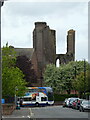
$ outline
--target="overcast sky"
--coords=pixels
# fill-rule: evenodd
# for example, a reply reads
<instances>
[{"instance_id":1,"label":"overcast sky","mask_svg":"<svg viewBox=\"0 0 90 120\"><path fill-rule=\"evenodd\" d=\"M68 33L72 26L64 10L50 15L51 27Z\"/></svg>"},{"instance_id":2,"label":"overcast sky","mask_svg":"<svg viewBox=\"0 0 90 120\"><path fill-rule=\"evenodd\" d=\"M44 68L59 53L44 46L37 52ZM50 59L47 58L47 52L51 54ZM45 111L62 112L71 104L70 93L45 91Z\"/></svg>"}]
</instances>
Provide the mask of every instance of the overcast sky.
<instances>
[{"instance_id":1,"label":"overcast sky","mask_svg":"<svg viewBox=\"0 0 90 120\"><path fill-rule=\"evenodd\" d=\"M2 27L1 26L2 42L2 46L5 46L6 43L15 47L26 48L32 48L33 46L32 37L32 33L35 26L34 23L39 21L40 22L47 22L47 26L48 24L50 28L56 30L56 50L57 54L61 54L66 53L67 45L66 41L67 37L67 31L71 29L74 29L76 32L75 38L76 52L76 56L75 54L76 60L79 60L88 59L88 3L86 2L41 2L12 2L8 1L6 2L5 2L3 7L2 8L2 19L1 23Z\"/></svg>"}]
</instances>

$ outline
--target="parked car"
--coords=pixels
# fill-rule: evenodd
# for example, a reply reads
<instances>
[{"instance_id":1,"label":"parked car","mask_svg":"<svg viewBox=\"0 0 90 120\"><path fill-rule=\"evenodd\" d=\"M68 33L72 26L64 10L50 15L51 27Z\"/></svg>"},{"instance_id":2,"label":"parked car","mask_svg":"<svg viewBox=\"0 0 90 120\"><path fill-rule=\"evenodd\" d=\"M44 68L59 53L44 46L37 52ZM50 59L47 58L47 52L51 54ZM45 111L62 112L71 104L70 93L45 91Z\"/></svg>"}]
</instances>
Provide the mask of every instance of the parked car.
<instances>
[{"instance_id":1,"label":"parked car","mask_svg":"<svg viewBox=\"0 0 90 120\"><path fill-rule=\"evenodd\" d=\"M79 98L75 99L72 103L72 107L73 109L77 109L78 110L82 101L84 100L82 99Z\"/></svg>"},{"instance_id":2,"label":"parked car","mask_svg":"<svg viewBox=\"0 0 90 120\"><path fill-rule=\"evenodd\" d=\"M66 98L63 103L63 107L72 107L73 100L74 101L79 98L75 98L71 97L72 98Z\"/></svg>"},{"instance_id":3,"label":"parked car","mask_svg":"<svg viewBox=\"0 0 90 120\"><path fill-rule=\"evenodd\" d=\"M81 104L84 99L78 99L76 104L75 109L79 110Z\"/></svg>"},{"instance_id":4,"label":"parked car","mask_svg":"<svg viewBox=\"0 0 90 120\"><path fill-rule=\"evenodd\" d=\"M75 106L75 103L76 105L75 100L79 99L77 98L70 98L69 100L68 107L72 107L71 108L73 107L73 102Z\"/></svg>"},{"instance_id":5,"label":"parked car","mask_svg":"<svg viewBox=\"0 0 90 120\"><path fill-rule=\"evenodd\" d=\"M77 104L77 99L73 101L72 104L72 108L75 109Z\"/></svg>"},{"instance_id":6,"label":"parked car","mask_svg":"<svg viewBox=\"0 0 90 120\"><path fill-rule=\"evenodd\" d=\"M90 111L90 100L83 100L81 104L80 105L79 111L81 112L82 111L83 112L87 110Z\"/></svg>"},{"instance_id":7,"label":"parked car","mask_svg":"<svg viewBox=\"0 0 90 120\"><path fill-rule=\"evenodd\" d=\"M63 103L63 107L67 107L67 102L68 98L66 98Z\"/></svg>"}]
</instances>

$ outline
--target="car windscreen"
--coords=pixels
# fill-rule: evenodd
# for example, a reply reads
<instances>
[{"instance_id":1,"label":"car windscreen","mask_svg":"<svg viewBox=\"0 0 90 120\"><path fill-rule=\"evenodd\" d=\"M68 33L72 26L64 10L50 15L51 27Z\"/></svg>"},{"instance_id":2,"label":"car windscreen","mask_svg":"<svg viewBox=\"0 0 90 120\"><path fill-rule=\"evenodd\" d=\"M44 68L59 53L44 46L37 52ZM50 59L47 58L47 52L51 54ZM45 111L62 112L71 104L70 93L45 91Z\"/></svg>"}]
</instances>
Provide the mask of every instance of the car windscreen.
<instances>
[{"instance_id":1,"label":"car windscreen","mask_svg":"<svg viewBox=\"0 0 90 120\"><path fill-rule=\"evenodd\" d=\"M90 101L83 101L82 103L88 105L86 104L90 104Z\"/></svg>"}]
</instances>

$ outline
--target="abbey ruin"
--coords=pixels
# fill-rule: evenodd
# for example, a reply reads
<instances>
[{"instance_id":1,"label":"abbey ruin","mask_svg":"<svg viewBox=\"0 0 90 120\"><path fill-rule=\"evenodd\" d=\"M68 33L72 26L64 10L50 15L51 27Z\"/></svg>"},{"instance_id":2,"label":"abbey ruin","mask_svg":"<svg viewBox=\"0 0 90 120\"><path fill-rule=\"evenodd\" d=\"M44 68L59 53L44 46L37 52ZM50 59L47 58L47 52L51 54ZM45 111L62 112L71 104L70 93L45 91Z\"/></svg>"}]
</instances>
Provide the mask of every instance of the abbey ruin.
<instances>
[{"instance_id":1,"label":"abbey ruin","mask_svg":"<svg viewBox=\"0 0 90 120\"><path fill-rule=\"evenodd\" d=\"M46 22L35 22L35 27L33 31L33 48L15 48L16 52L17 52L18 56L25 55L30 59L33 65L33 67L35 70L38 76L38 81L35 82L37 83L32 83L32 86L41 86L42 82L41 84L43 77L42 79L42 74L46 66L46 65L51 63L56 64L57 59L59 59L61 65L62 64L66 64L70 61L74 61L75 59L75 31L72 29L67 32L67 50L66 54L56 54L56 31L51 29L50 28L47 24Z\"/></svg>"}]
</instances>

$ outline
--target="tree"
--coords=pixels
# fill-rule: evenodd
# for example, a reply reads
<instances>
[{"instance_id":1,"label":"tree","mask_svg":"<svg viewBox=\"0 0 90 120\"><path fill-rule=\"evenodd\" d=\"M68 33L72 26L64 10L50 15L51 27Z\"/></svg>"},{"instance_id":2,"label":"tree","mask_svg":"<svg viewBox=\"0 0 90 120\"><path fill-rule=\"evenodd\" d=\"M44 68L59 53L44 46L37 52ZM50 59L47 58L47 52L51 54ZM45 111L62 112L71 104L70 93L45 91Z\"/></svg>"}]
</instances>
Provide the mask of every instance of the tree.
<instances>
[{"instance_id":1,"label":"tree","mask_svg":"<svg viewBox=\"0 0 90 120\"><path fill-rule=\"evenodd\" d=\"M61 71L61 75L60 73L61 77L63 86L63 90L66 90L69 95L72 89L73 89L72 85L72 81L74 77L73 70L72 66L71 66L67 64L68 65L64 65L60 68L58 69Z\"/></svg>"},{"instance_id":2,"label":"tree","mask_svg":"<svg viewBox=\"0 0 90 120\"><path fill-rule=\"evenodd\" d=\"M34 71L33 66L31 62L27 57L26 55L22 56L18 56L16 62L16 66L20 68L20 69L23 73L25 76L24 77L27 82L28 82L27 86L32 86L32 83L36 83L37 81L37 76L35 70Z\"/></svg>"},{"instance_id":3,"label":"tree","mask_svg":"<svg viewBox=\"0 0 90 120\"><path fill-rule=\"evenodd\" d=\"M64 90L66 90L69 95L71 91L72 90L76 90L75 86L73 84L74 79L75 81L76 76L82 73L83 71L84 73L84 61L72 61L67 64L61 66L60 71L62 71L62 73L63 79L62 77L64 85ZM86 72L88 69L88 65L89 65L87 61L86 63Z\"/></svg>"},{"instance_id":4,"label":"tree","mask_svg":"<svg viewBox=\"0 0 90 120\"><path fill-rule=\"evenodd\" d=\"M53 64L49 65L47 65L47 66L44 73L44 79L47 86L52 86L54 88L55 92L60 91L67 91L68 94L72 93L71 92L71 90L76 90L75 86L73 84L74 79L75 81L76 76L80 74L82 72L84 72L84 61L72 61L67 64L62 65L58 68L56 68ZM86 72L88 69L88 62L86 62Z\"/></svg>"},{"instance_id":5,"label":"tree","mask_svg":"<svg viewBox=\"0 0 90 120\"><path fill-rule=\"evenodd\" d=\"M83 78L85 77L83 72L82 71L79 75L78 74L76 78L73 83L73 84L78 92L79 92L80 97L82 97L83 93L85 93L88 89L88 80L87 76L88 78L88 73L86 71L86 79Z\"/></svg>"},{"instance_id":6,"label":"tree","mask_svg":"<svg viewBox=\"0 0 90 120\"><path fill-rule=\"evenodd\" d=\"M49 86L53 88L54 92L60 92L62 89L63 85L61 79L62 81L60 74L61 74L58 68L54 67L56 66L52 64L48 64L50 65L47 65L45 71L43 75L46 87L47 86Z\"/></svg>"},{"instance_id":7,"label":"tree","mask_svg":"<svg viewBox=\"0 0 90 120\"><path fill-rule=\"evenodd\" d=\"M16 94L19 96L24 95L24 94L26 90L26 84L27 84L23 78L24 78L24 76L21 70L17 67L16 66L16 55L14 49L12 47L8 47L8 42L5 47L2 48L2 94L3 98L5 98L9 96L14 96ZM16 89L17 86L17 92L16 92L15 88Z\"/></svg>"},{"instance_id":8,"label":"tree","mask_svg":"<svg viewBox=\"0 0 90 120\"><path fill-rule=\"evenodd\" d=\"M3 45L2 52L2 68L6 67L10 67L8 68L13 67L14 67L16 63L16 53L12 47L8 47L8 42L5 47Z\"/></svg>"},{"instance_id":9,"label":"tree","mask_svg":"<svg viewBox=\"0 0 90 120\"><path fill-rule=\"evenodd\" d=\"M26 84L25 80L23 78L24 76L22 72L19 68L15 67L17 68L11 67L12 68L4 67L2 70L2 82L3 80L2 89L2 93L3 97L12 96L14 96L16 94L18 96L24 95L26 88L25 86ZM17 93L16 90L16 86L17 88Z\"/></svg>"}]
</instances>

